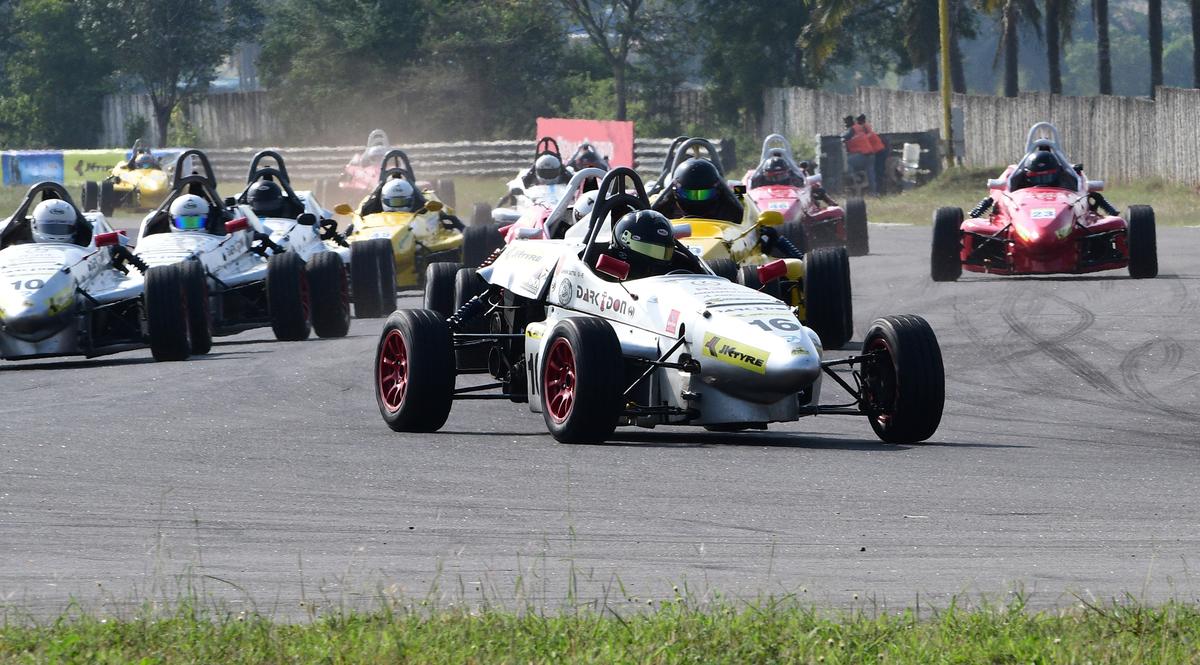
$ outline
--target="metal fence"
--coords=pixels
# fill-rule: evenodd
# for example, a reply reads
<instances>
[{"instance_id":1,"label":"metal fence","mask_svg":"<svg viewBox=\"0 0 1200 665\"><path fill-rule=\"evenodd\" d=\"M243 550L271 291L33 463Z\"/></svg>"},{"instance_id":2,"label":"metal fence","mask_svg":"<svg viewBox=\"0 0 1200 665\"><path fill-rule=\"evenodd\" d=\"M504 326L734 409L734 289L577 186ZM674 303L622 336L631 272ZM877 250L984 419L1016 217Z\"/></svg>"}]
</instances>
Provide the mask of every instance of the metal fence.
<instances>
[{"instance_id":1,"label":"metal fence","mask_svg":"<svg viewBox=\"0 0 1200 665\"><path fill-rule=\"evenodd\" d=\"M1155 177L1178 183L1200 185L1197 157L1200 153L1200 128L1193 118L1200 103L1200 90L1160 88L1155 99L1107 96L1073 97L1030 92L1015 98L954 94L953 105L962 119L962 161L969 166L999 166L1019 160L1028 128L1038 121L1050 121L1058 126L1068 157L1085 165L1089 176L1118 182ZM937 93L861 88L851 95L796 88L779 88L766 91L761 131L808 137L840 133L842 116L865 113L877 132L918 132L941 127L941 107Z\"/></svg>"}]
</instances>

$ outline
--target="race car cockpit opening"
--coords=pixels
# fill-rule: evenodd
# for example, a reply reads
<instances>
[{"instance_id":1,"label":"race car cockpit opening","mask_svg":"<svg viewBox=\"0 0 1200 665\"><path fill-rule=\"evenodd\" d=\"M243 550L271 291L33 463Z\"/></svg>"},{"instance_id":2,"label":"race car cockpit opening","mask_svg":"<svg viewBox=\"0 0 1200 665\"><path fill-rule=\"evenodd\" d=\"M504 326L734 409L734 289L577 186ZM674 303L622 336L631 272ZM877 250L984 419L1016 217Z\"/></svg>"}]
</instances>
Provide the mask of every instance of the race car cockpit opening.
<instances>
[{"instance_id":1,"label":"race car cockpit opening","mask_svg":"<svg viewBox=\"0 0 1200 665\"><path fill-rule=\"evenodd\" d=\"M782 150L776 149L762 160L751 176L750 187L755 188L770 185L777 185L801 187L806 184L806 173L797 165L790 161Z\"/></svg>"},{"instance_id":2,"label":"race car cockpit opening","mask_svg":"<svg viewBox=\"0 0 1200 665\"><path fill-rule=\"evenodd\" d=\"M744 208L717 168L707 160L695 158L683 162L676 168L671 182L653 204L652 209L664 215L669 219L707 219L737 224L744 220Z\"/></svg>"},{"instance_id":3,"label":"race car cockpit opening","mask_svg":"<svg viewBox=\"0 0 1200 665\"><path fill-rule=\"evenodd\" d=\"M55 182L46 181L33 184L18 207L0 233L0 249L15 245L33 242L31 211L42 201L60 199L71 205L76 211L76 219L73 244L85 247L91 243L93 234L92 225L80 211L64 187Z\"/></svg>"},{"instance_id":4,"label":"race car cockpit opening","mask_svg":"<svg viewBox=\"0 0 1200 665\"><path fill-rule=\"evenodd\" d=\"M1031 187L1052 187L1076 191L1079 187L1079 178L1073 168L1060 156L1053 143L1046 141L1039 141L1034 144L1034 149L1023 158L1009 179L1009 192Z\"/></svg>"}]
</instances>

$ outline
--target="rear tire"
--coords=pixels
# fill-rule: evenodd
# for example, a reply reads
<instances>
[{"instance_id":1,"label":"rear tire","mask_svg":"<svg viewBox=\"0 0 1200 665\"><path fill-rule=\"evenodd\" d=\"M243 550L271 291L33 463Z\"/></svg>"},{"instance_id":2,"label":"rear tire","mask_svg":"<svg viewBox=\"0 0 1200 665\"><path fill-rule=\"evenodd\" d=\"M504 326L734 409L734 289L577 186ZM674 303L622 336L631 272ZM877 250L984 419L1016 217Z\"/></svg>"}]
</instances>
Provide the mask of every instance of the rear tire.
<instances>
[{"instance_id":1,"label":"rear tire","mask_svg":"<svg viewBox=\"0 0 1200 665\"><path fill-rule=\"evenodd\" d=\"M484 226L489 225L493 222L492 217L492 206L486 203L475 203L473 207L471 222L471 226Z\"/></svg>"},{"instance_id":2,"label":"rear tire","mask_svg":"<svg viewBox=\"0 0 1200 665\"><path fill-rule=\"evenodd\" d=\"M311 297L311 311L312 327L317 336L323 338L345 337L349 331L351 315L350 306L349 285L345 266L338 253L328 251L315 253L305 266Z\"/></svg>"},{"instance_id":3,"label":"rear tire","mask_svg":"<svg viewBox=\"0 0 1200 665\"><path fill-rule=\"evenodd\" d=\"M842 349L853 335L853 315L849 260L846 248L831 248L819 248L812 251L806 256L804 281L805 297L805 324L817 333L826 349Z\"/></svg>"},{"instance_id":4,"label":"rear tire","mask_svg":"<svg viewBox=\"0 0 1200 665\"><path fill-rule=\"evenodd\" d=\"M1154 210L1148 205L1134 205L1129 208L1127 220L1129 229L1127 239L1129 255L1128 271L1131 277L1136 279L1153 278L1158 275L1158 264L1156 244L1156 224Z\"/></svg>"},{"instance_id":5,"label":"rear tire","mask_svg":"<svg viewBox=\"0 0 1200 665\"><path fill-rule=\"evenodd\" d=\"M375 360L375 390L380 414L391 429L398 432L434 432L445 424L452 406L456 375L454 363L452 332L446 322L434 311L405 309L392 312L380 337Z\"/></svg>"},{"instance_id":6,"label":"rear tire","mask_svg":"<svg viewBox=\"0 0 1200 665\"><path fill-rule=\"evenodd\" d=\"M809 243L806 229L801 222L795 221L783 224L780 228L780 236L788 239L799 253L799 256L791 256L788 252L784 251L777 252L781 258L802 258L808 250Z\"/></svg>"},{"instance_id":7,"label":"rear tire","mask_svg":"<svg viewBox=\"0 0 1200 665\"><path fill-rule=\"evenodd\" d=\"M395 296L396 288L395 265L392 246L389 240L382 238L377 238L351 243L351 283L355 314L359 318L379 318L387 316L395 309Z\"/></svg>"},{"instance_id":8,"label":"rear tire","mask_svg":"<svg viewBox=\"0 0 1200 665\"><path fill-rule=\"evenodd\" d=\"M311 331L311 304L309 286L304 263L295 252L286 252L270 256L267 268L266 286L271 327L277 339L283 341L300 341L308 338Z\"/></svg>"},{"instance_id":9,"label":"rear tire","mask_svg":"<svg viewBox=\"0 0 1200 665\"><path fill-rule=\"evenodd\" d=\"M178 361L187 359L191 351L189 328L189 311L181 266L176 264L151 267L146 273L144 299L151 352L156 361Z\"/></svg>"},{"instance_id":10,"label":"rear tire","mask_svg":"<svg viewBox=\"0 0 1200 665\"><path fill-rule=\"evenodd\" d=\"M499 233L500 225L489 223L485 225L476 225L466 228L463 233L463 243L462 247L463 259L463 264L468 267L478 267L497 249L504 246L504 237Z\"/></svg>"},{"instance_id":11,"label":"rear tire","mask_svg":"<svg viewBox=\"0 0 1200 665\"><path fill-rule=\"evenodd\" d=\"M732 259L724 258L710 260L706 262L711 270L718 276L722 277L731 282L737 282L738 274L739 270L737 265Z\"/></svg>"},{"instance_id":12,"label":"rear tire","mask_svg":"<svg viewBox=\"0 0 1200 665\"><path fill-rule=\"evenodd\" d=\"M100 186L98 182L92 181L86 181L83 187L82 198L83 210L89 212L99 210L100 192Z\"/></svg>"},{"instance_id":13,"label":"rear tire","mask_svg":"<svg viewBox=\"0 0 1200 665\"><path fill-rule=\"evenodd\" d=\"M934 282L956 281L962 275L961 250L962 246L961 235L961 226L963 222L963 213L960 207L941 207L935 212L933 222L933 232L931 256L931 276Z\"/></svg>"},{"instance_id":14,"label":"rear tire","mask_svg":"<svg viewBox=\"0 0 1200 665\"><path fill-rule=\"evenodd\" d=\"M424 298L423 305L424 309L434 311L440 314L443 319L447 319L454 313L455 285L456 276L461 265L453 262L435 262L427 265L424 278Z\"/></svg>"},{"instance_id":15,"label":"rear tire","mask_svg":"<svg viewBox=\"0 0 1200 665\"><path fill-rule=\"evenodd\" d=\"M776 280L764 286L759 279L757 270L759 266L753 265L745 265L741 267L738 277L738 282L744 286L759 291L776 298L783 300L783 296L781 280Z\"/></svg>"},{"instance_id":16,"label":"rear tire","mask_svg":"<svg viewBox=\"0 0 1200 665\"><path fill-rule=\"evenodd\" d=\"M115 210L117 203L117 198L114 189L113 183L109 181L105 181L100 184L100 199L99 197L100 210L106 218L111 217Z\"/></svg>"},{"instance_id":17,"label":"rear tire","mask_svg":"<svg viewBox=\"0 0 1200 665\"><path fill-rule=\"evenodd\" d=\"M478 277L476 269L465 267L458 270L455 276L454 291L455 312L471 299L484 293L488 285ZM491 345L482 343L461 348L455 350L457 367L461 370L478 370L487 368ZM487 332L486 319L479 317L461 324L461 332L473 334L482 334Z\"/></svg>"},{"instance_id":18,"label":"rear tire","mask_svg":"<svg viewBox=\"0 0 1200 665\"><path fill-rule=\"evenodd\" d=\"M603 319L572 317L560 321L550 334L538 371L544 419L550 433L557 441L565 443L601 443L613 433L623 410L622 396L624 373L620 343L611 326Z\"/></svg>"},{"instance_id":19,"label":"rear tire","mask_svg":"<svg viewBox=\"0 0 1200 665\"><path fill-rule=\"evenodd\" d=\"M190 338L192 355L208 354L213 344L213 327L210 304L210 297L206 271L199 260L189 260L178 264L187 300Z\"/></svg>"},{"instance_id":20,"label":"rear tire","mask_svg":"<svg viewBox=\"0 0 1200 665\"><path fill-rule=\"evenodd\" d=\"M943 412L945 392L944 365L936 336L925 319L914 315L881 317L873 322L864 339L863 354L878 353L880 358L863 366L863 389L866 405L883 413L869 417L872 428L880 439L889 443L915 443L926 440L936 432Z\"/></svg>"},{"instance_id":21,"label":"rear tire","mask_svg":"<svg viewBox=\"0 0 1200 665\"><path fill-rule=\"evenodd\" d=\"M855 197L847 200L844 219L846 235L846 246L850 256L861 256L869 254L869 238L866 203L863 199Z\"/></svg>"}]
</instances>

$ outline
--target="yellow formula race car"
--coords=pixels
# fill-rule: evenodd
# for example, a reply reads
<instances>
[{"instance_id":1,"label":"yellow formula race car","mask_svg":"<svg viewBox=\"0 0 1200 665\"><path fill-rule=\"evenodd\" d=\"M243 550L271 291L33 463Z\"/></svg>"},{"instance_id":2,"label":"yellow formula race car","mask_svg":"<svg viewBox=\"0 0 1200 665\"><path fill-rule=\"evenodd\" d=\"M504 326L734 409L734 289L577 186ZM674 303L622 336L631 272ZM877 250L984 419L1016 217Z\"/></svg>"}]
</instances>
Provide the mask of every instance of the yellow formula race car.
<instances>
[{"instance_id":1,"label":"yellow formula race car","mask_svg":"<svg viewBox=\"0 0 1200 665\"><path fill-rule=\"evenodd\" d=\"M364 199L356 210L343 203L334 209L339 214L353 216L345 237L351 248L351 270L371 265L373 261L394 261L397 288L422 288L427 265L437 262L461 262L462 222L441 201L432 189L417 182L407 155L403 151L394 149L385 154L381 164L379 179L373 191ZM384 192L392 181L406 181L410 199L399 209L385 201Z\"/></svg>"},{"instance_id":2,"label":"yellow formula race car","mask_svg":"<svg viewBox=\"0 0 1200 665\"><path fill-rule=\"evenodd\" d=\"M769 210L755 216L753 208L745 205L745 188L739 183L732 184L726 179L716 147L704 139L677 139L654 187L655 195L653 208L671 219L682 244L705 261L716 274L769 294L791 305L805 324L816 331L827 349L842 348L854 335L849 260L845 247L815 249L804 255L792 234L804 232L799 225L788 225L779 211ZM687 214L676 201L681 194L672 186L672 176L689 160L708 161L720 177L715 187L713 209L717 218L705 218ZM762 274L760 270L769 263L772 271L786 265L786 274ZM789 260L778 264L780 258Z\"/></svg>"},{"instance_id":3,"label":"yellow formula race car","mask_svg":"<svg viewBox=\"0 0 1200 665\"><path fill-rule=\"evenodd\" d=\"M160 162L138 139L131 150L129 159L118 163L103 181L89 181L84 184L82 194L83 209L90 211L98 210L109 218L117 208L128 208L139 211L146 211L156 208L170 191L170 179Z\"/></svg>"}]
</instances>

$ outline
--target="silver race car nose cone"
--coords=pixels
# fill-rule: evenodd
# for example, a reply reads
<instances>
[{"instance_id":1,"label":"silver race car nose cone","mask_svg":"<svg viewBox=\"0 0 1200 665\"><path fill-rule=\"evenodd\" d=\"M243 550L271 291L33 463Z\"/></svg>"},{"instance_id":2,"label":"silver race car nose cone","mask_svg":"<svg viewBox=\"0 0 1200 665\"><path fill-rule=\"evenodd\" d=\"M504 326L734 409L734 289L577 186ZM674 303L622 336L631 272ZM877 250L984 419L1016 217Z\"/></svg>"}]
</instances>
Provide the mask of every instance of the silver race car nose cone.
<instances>
[{"instance_id":1,"label":"silver race car nose cone","mask_svg":"<svg viewBox=\"0 0 1200 665\"><path fill-rule=\"evenodd\" d=\"M6 309L0 319L0 329L5 333L23 341L38 342L48 338L60 332L74 320L74 306L68 306L58 311L51 312L49 307L36 303L15 310Z\"/></svg>"}]
</instances>

